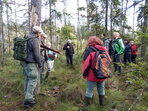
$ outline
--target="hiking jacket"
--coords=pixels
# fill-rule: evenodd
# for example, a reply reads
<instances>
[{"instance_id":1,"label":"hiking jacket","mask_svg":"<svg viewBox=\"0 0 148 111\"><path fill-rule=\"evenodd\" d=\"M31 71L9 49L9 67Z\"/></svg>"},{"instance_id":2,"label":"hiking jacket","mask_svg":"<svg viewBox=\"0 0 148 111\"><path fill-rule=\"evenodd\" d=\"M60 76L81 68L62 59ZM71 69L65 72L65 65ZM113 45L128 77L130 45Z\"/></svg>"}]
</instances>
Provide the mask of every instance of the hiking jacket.
<instances>
[{"instance_id":1,"label":"hiking jacket","mask_svg":"<svg viewBox=\"0 0 148 111\"><path fill-rule=\"evenodd\" d=\"M41 67L41 63L40 50L40 41L38 37L37 38L36 34L32 33L29 33L26 37L26 38L30 38L27 42L27 58L25 60L26 63L37 63L39 67Z\"/></svg>"},{"instance_id":2,"label":"hiking jacket","mask_svg":"<svg viewBox=\"0 0 148 111\"><path fill-rule=\"evenodd\" d=\"M85 52L83 60L82 71L83 77L86 78L87 78L87 80L91 81L95 81L95 82L99 81L103 81L106 79L100 79L96 78L96 77L92 69L94 65L95 55L96 52L92 52L92 49L89 47L88 47ZM95 45L94 47L100 50L105 51L105 52L107 55L110 61L111 61L111 59L106 48L106 47L99 45ZM87 76L86 77L84 76L86 73Z\"/></svg>"},{"instance_id":3,"label":"hiking jacket","mask_svg":"<svg viewBox=\"0 0 148 111\"><path fill-rule=\"evenodd\" d=\"M47 59L47 53L46 49L42 48L40 48L41 60L41 62L43 62L47 61L48 57ZM40 40L42 45L46 44L45 43L44 41Z\"/></svg>"},{"instance_id":4,"label":"hiking jacket","mask_svg":"<svg viewBox=\"0 0 148 111\"><path fill-rule=\"evenodd\" d=\"M116 39L112 42L114 42L114 46L117 53L118 54L120 55L124 52L125 48L123 41L121 38L117 38L119 39Z\"/></svg>"},{"instance_id":5,"label":"hiking jacket","mask_svg":"<svg viewBox=\"0 0 148 111\"><path fill-rule=\"evenodd\" d=\"M68 55L73 55L74 53L74 49L71 43L66 43L63 48L64 51L65 49L65 54ZM68 47L69 47L69 48L68 49Z\"/></svg>"},{"instance_id":6,"label":"hiking jacket","mask_svg":"<svg viewBox=\"0 0 148 111\"><path fill-rule=\"evenodd\" d=\"M131 45L132 44L129 43L125 44L125 49L124 53L130 53L131 55L132 48L131 50Z\"/></svg>"},{"instance_id":7,"label":"hiking jacket","mask_svg":"<svg viewBox=\"0 0 148 111\"><path fill-rule=\"evenodd\" d=\"M131 54L133 55L137 55L137 47L134 43L133 45L131 45L132 50Z\"/></svg>"},{"instance_id":8,"label":"hiking jacket","mask_svg":"<svg viewBox=\"0 0 148 111\"><path fill-rule=\"evenodd\" d=\"M109 52L109 44L111 40L112 39L108 38L104 41L104 45L107 49Z\"/></svg>"}]
</instances>

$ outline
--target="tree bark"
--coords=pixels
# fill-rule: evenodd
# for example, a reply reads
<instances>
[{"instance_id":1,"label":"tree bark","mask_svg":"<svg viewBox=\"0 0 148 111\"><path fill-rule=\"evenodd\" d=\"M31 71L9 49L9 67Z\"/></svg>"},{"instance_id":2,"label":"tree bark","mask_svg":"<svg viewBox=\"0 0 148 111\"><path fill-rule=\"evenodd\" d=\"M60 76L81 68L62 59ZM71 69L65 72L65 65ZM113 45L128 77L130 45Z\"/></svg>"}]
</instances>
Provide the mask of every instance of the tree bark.
<instances>
[{"instance_id":1,"label":"tree bark","mask_svg":"<svg viewBox=\"0 0 148 111\"><path fill-rule=\"evenodd\" d=\"M112 0L111 1L111 5L110 8L111 6L110 18L110 38L112 38L112 23L113 19L112 12L112 6L113 8L112 4Z\"/></svg>"},{"instance_id":2,"label":"tree bark","mask_svg":"<svg viewBox=\"0 0 148 111\"><path fill-rule=\"evenodd\" d=\"M35 26L41 26L41 9L42 1L40 0L31 0L31 29L32 31L32 27Z\"/></svg>"},{"instance_id":3,"label":"tree bark","mask_svg":"<svg viewBox=\"0 0 148 111\"><path fill-rule=\"evenodd\" d=\"M10 38L9 25L9 14L8 5L8 1L7 4L6 9L7 21L7 30L8 42L8 50L10 55L11 51L11 47L10 49L11 45L10 42Z\"/></svg>"},{"instance_id":4,"label":"tree bark","mask_svg":"<svg viewBox=\"0 0 148 111\"><path fill-rule=\"evenodd\" d=\"M105 20L105 32L109 31L108 30L108 0L106 0L106 7Z\"/></svg>"},{"instance_id":5,"label":"tree bark","mask_svg":"<svg viewBox=\"0 0 148 111\"><path fill-rule=\"evenodd\" d=\"M41 26L41 9L42 1L40 0L31 0L31 31L34 25L35 26ZM35 94L39 94L40 92L40 77L38 77L37 85L35 89ZM40 76L40 75L41 74L37 75Z\"/></svg>"},{"instance_id":6,"label":"tree bark","mask_svg":"<svg viewBox=\"0 0 148 111\"><path fill-rule=\"evenodd\" d=\"M30 10L31 12L30 0L28 0L28 30L30 33L31 29L31 24L30 23L31 17Z\"/></svg>"},{"instance_id":7,"label":"tree bark","mask_svg":"<svg viewBox=\"0 0 148 111\"><path fill-rule=\"evenodd\" d=\"M51 0L49 0L49 12L50 10L49 15L50 18L49 19L50 31L50 39L51 47L52 49L53 43L52 30L52 11L51 4L52 6Z\"/></svg>"},{"instance_id":8,"label":"tree bark","mask_svg":"<svg viewBox=\"0 0 148 111\"><path fill-rule=\"evenodd\" d=\"M1 7L0 8L0 12L1 10L0 15L0 20L1 28L0 32L1 40L1 51L2 55L0 63L3 64L4 64L4 61L5 57L4 59L5 48L4 44L5 44L4 34L3 29L3 2L4 1L0 0Z\"/></svg>"},{"instance_id":9,"label":"tree bark","mask_svg":"<svg viewBox=\"0 0 148 111\"><path fill-rule=\"evenodd\" d=\"M135 5L134 5L133 10L133 28L132 37L134 40L135 36L134 38L134 33L135 21L134 23L135 19ZM134 1L135 4L135 0Z\"/></svg>"},{"instance_id":10,"label":"tree bark","mask_svg":"<svg viewBox=\"0 0 148 111\"><path fill-rule=\"evenodd\" d=\"M148 15L146 14L147 12L146 13L146 8L148 5L148 0L145 0L144 14L144 18L143 29L143 33L148 33L147 26L148 28ZM141 47L141 56L143 59L144 60L145 55L147 46L148 45L144 44L145 40L144 36L141 41L143 45Z\"/></svg>"},{"instance_id":11,"label":"tree bark","mask_svg":"<svg viewBox=\"0 0 148 111\"><path fill-rule=\"evenodd\" d=\"M77 21L77 53L78 55L78 51L79 49L78 50L79 46L80 34L79 32L81 31L79 31L80 25L79 12L79 0L77 0L77 18L78 16ZM81 42L80 43L81 45Z\"/></svg>"},{"instance_id":12,"label":"tree bark","mask_svg":"<svg viewBox=\"0 0 148 111\"><path fill-rule=\"evenodd\" d=\"M87 29L89 32L90 26L89 18L90 14L89 16L89 10L90 0L86 0L87 8Z\"/></svg>"}]
</instances>

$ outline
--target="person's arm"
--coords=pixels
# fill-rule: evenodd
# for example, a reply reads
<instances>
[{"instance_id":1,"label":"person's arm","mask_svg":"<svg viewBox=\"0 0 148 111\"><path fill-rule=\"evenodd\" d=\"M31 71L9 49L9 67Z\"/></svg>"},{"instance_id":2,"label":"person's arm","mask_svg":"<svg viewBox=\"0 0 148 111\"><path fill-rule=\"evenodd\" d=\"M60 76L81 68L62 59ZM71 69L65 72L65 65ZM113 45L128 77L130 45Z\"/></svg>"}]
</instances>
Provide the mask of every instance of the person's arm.
<instances>
[{"instance_id":1,"label":"person's arm","mask_svg":"<svg viewBox=\"0 0 148 111\"><path fill-rule=\"evenodd\" d=\"M74 55L74 49L72 45L71 44L72 47L72 51Z\"/></svg>"},{"instance_id":2,"label":"person's arm","mask_svg":"<svg viewBox=\"0 0 148 111\"><path fill-rule=\"evenodd\" d=\"M41 68L41 64L40 51L40 41L38 39L34 39L33 42L32 46L33 44L33 52L35 56L35 59L37 63L39 68Z\"/></svg>"},{"instance_id":3,"label":"person's arm","mask_svg":"<svg viewBox=\"0 0 148 111\"><path fill-rule=\"evenodd\" d=\"M119 38L118 43L120 46L119 45L120 48L118 52L118 54L122 54L124 52L125 48L124 44L121 38L120 40Z\"/></svg>"},{"instance_id":4,"label":"person's arm","mask_svg":"<svg viewBox=\"0 0 148 111\"><path fill-rule=\"evenodd\" d=\"M82 74L84 78L86 78L88 74L88 72L90 68L90 55L89 54L85 60L84 62L83 60L82 69Z\"/></svg>"},{"instance_id":5,"label":"person's arm","mask_svg":"<svg viewBox=\"0 0 148 111\"><path fill-rule=\"evenodd\" d=\"M65 44L63 48L63 50L66 50L67 48L67 44Z\"/></svg>"}]
</instances>

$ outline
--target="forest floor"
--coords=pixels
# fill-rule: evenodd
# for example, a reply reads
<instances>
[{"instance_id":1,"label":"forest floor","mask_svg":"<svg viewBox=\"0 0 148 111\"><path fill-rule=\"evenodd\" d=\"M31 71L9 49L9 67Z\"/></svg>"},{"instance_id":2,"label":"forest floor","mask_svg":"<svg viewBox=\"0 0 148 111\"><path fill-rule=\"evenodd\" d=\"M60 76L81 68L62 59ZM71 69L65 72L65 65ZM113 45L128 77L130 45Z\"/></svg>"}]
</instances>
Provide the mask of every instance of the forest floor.
<instances>
[{"instance_id":1,"label":"forest floor","mask_svg":"<svg viewBox=\"0 0 148 111\"><path fill-rule=\"evenodd\" d=\"M84 106L83 102L85 95L86 84L86 80L82 78L81 72L81 68L82 58L79 57L81 56L75 56L74 59L74 65L70 66L66 65L66 61L64 56L59 56L55 61L54 69L47 81L42 81L41 86L41 92L40 94L36 96L37 104L32 108L28 109L24 109L23 104L24 97L23 92L23 83L24 78L22 70L22 68L19 62L14 60L10 57L4 65L4 67L0 66L0 111L77 111ZM134 84L129 78L128 74L126 73L131 69L127 67L125 68L124 69L124 74L121 76L116 76L118 75L114 72L112 78L107 79L106 84L106 89L105 106L101 108L98 104L98 98L96 89L94 89L93 103L92 104L88 109L88 111L148 111L148 96L147 89L148 91L147 79L138 82L142 82L142 84L138 85L139 84Z\"/></svg>"}]
</instances>

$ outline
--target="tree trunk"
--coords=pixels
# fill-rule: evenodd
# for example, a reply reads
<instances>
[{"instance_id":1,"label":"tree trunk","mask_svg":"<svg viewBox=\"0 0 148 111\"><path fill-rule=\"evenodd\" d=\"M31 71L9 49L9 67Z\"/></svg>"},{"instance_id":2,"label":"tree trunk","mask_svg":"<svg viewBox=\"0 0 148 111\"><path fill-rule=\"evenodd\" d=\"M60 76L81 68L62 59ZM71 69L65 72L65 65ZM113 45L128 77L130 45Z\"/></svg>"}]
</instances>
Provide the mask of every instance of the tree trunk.
<instances>
[{"instance_id":1,"label":"tree trunk","mask_svg":"<svg viewBox=\"0 0 148 111\"><path fill-rule=\"evenodd\" d=\"M77 21L77 53L78 55L78 51L79 49L78 50L79 45L80 35L79 31L80 32L79 30L80 26L79 13L79 0L77 0L77 11L78 11L77 15L78 13L77 18L78 16Z\"/></svg>"},{"instance_id":2,"label":"tree trunk","mask_svg":"<svg viewBox=\"0 0 148 111\"><path fill-rule=\"evenodd\" d=\"M133 9L133 28L132 37L134 40L135 36L134 38L134 33L135 21L134 23L135 19L135 5L134 6ZM135 3L135 0L134 0L134 5Z\"/></svg>"},{"instance_id":3,"label":"tree trunk","mask_svg":"<svg viewBox=\"0 0 148 111\"><path fill-rule=\"evenodd\" d=\"M111 5L110 8L111 6L110 18L110 38L112 38L112 23L113 19L112 14L112 6L113 8L112 4L112 0L111 1Z\"/></svg>"},{"instance_id":4,"label":"tree trunk","mask_svg":"<svg viewBox=\"0 0 148 111\"><path fill-rule=\"evenodd\" d=\"M87 29L89 32L90 26L89 18L90 14L89 16L89 10L90 0L86 0L87 8Z\"/></svg>"},{"instance_id":5,"label":"tree trunk","mask_svg":"<svg viewBox=\"0 0 148 111\"><path fill-rule=\"evenodd\" d=\"M41 0L31 0L31 29L32 31L32 27L35 26L41 26L41 7L42 3Z\"/></svg>"},{"instance_id":6,"label":"tree trunk","mask_svg":"<svg viewBox=\"0 0 148 111\"><path fill-rule=\"evenodd\" d=\"M0 32L1 40L1 51L2 55L0 63L3 64L4 62L4 58L5 46L4 47L5 42L4 38L3 25L3 2L4 1L0 0L1 7L0 8L0 12L1 10L0 15L0 22L1 28Z\"/></svg>"},{"instance_id":7,"label":"tree trunk","mask_svg":"<svg viewBox=\"0 0 148 111\"><path fill-rule=\"evenodd\" d=\"M41 26L41 11L42 1L40 0L31 0L31 29L32 31L33 26ZM35 94L39 94L40 92L40 77L38 77L37 85L35 89ZM40 76L40 75L41 74L37 75Z\"/></svg>"},{"instance_id":8,"label":"tree trunk","mask_svg":"<svg viewBox=\"0 0 148 111\"><path fill-rule=\"evenodd\" d=\"M126 6L124 14L126 18L127 8L128 4L128 0L126 0ZM125 24L125 20L123 21L122 30L122 35L124 35L124 30Z\"/></svg>"},{"instance_id":9,"label":"tree trunk","mask_svg":"<svg viewBox=\"0 0 148 111\"><path fill-rule=\"evenodd\" d=\"M64 25L67 25L67 20L66 16L67 10L67 0L64 0L63 3L64 3L64 7L63 11L64 15L63 14L64 18Z\"/></svg>"},{"instance_id":10,"label":"tree trunk","mask_svg":"<svg viewBox=\"0 0 148 111\"><path fill-rule=\"evenodd\" d=\"M52 33L52 11L51 4L52 6L51 0L49 0L49 8L50 12L49 13L50 15L49 16L50 18L49 19L50 31L50 37L51 49L53 45L53 41L52 38L53 40Z\"/></svg>"},{"instance_id":11,"label":"tree trunk","mask_svg":"<svg viewBox=\"0 0 148 111\"><path fill-rule=\"evenodd\" d=\"M7 30L8 42L8 50L10 55L11 51L11 47L10 49L11 45L10 42L10 38L9 25L9 16L8 3L7 4L6 10L7 18Z\"/></svg>"},{"instance_id":12,"label":"tree trunk","mask_svg":"<svg viewBox=\"0 0 148 111\"><path fill-rule=\"evenodd\" d=\"M148 5L148 0L145 0L145 5L144 14L144 18L143 29L143 33L148 33L147 26L148 28L148 15L146 14L147 12L146 13L146 8ZM145 42L145 38L143 37L141 41L142 42L143 45L141 47L141 56L143 59L143 61L145 56L147 45L145 44L143 44Z\"/></svg>"},{"instance_id":13,"label":"tree trunk","mask_svg":"<svg viewBox=\"0 0 148 111\"><path fill-rule=\"evenodd\" d=\"M17 17L16 4L16 0L14 0L15 5L14 3L15 7L15 28L16 38L18 35L17 31L18 33L17 28Z\"/></svg>"},{"instance_id":14,"label":"tree trunk","mask_svg":"<svg viewBox=\"0 0 148 111\"><path fill-rule=\"evenodd\" d=\"M30 27L31 23L30 25L31 16L30 11L31 13L30 1L31 0L28 0L28 32L32 31L31 30L31 25Z\"/></svg>"},{"instance_id":15,"label":"tree trunk","mask_svg":"<svg viewBox=\"0 0 148 111\"><path fill-rule=\"evenodd\" d=\"M105 20L105 34L108 30L108 0L106 0L106 7Z\"/></svg>"}]
</instances>

